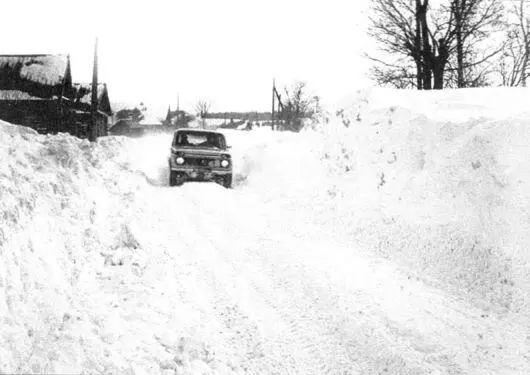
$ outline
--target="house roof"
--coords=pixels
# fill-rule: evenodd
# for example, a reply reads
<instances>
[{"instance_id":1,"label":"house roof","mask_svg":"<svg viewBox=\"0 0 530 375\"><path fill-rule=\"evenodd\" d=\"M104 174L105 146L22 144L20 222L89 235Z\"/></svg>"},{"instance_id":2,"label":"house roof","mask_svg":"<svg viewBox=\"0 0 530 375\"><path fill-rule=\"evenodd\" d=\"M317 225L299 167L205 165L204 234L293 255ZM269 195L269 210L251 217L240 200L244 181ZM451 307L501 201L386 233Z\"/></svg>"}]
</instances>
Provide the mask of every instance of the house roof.
<instances>
[{"instance_id":1,"label":"house roof","mask_svg":"<svg viewBox=\"0 0 530 375\"><path fill-rule=\"evenodd\" d=\"M88 83L73 83L74 94L74 102L81 105L86 111L91 104L92 85ZM98 83L97 90L98 106L98 110L102 111L108 115L112 115L112 111L110 103L108 96L108 92L107 87L105 83Z\"/></svg>"},{"instance_id":2,"label":"house roof","mask_svg":"<svg viewBox=\"0 0 530 375\"><path fill-rule=\"evenodd\" d=\"M91 104L92 86L90 83L73 83L73 87L75 91L75 100L86 104ZM98 101L101 101L103 97L106 93L107 88L105 83L98 83L97 89L98 93L97 92Z\"/></svg>"},{"instance_id":3,"label":"house roof","mask_svg":"<svg viewBox=\"0 0 530 375\"><path fill-rule=\"evenodd\" d=\"M14 80L20 79L48 86L54 86L61 85L65 76L69 64L67 55L0 55L0 88L9 88L5 85Z\"/></svg>"},{"instance_id":4,"label":"house roof","mask_svg":"<svg viewBox=\"0 0 530 375\"><path fill-rule=\"evenodd\" d=\"M161 120L157 117L150 113L146 113L145 115L144 113L144 118L138 123L141 125L161 125Z\"/></svg>"}]
</instances>

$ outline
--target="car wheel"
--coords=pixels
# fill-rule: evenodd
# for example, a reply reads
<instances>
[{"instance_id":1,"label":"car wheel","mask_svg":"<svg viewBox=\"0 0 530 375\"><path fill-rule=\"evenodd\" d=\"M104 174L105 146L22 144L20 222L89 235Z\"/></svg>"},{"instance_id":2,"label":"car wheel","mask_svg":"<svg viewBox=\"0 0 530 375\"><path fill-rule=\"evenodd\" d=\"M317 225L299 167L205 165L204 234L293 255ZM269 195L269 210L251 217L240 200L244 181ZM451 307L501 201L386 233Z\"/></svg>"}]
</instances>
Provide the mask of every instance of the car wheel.
<instances>
[{"instance_id":1,"label":"car wheel","mask_svg":"<svg viewBox=\"0 0 530 375\"><path fill-rule=\"evenodd\" d=\"M224 178L223 185L225 188L230 189L232 186L232 175L226 175Z\"/></svg>"},{"instance_id":2,"label":"car wheel","mask_svg":"<svg viewBox=\"0 0 530 375\"><path fill-rule=\"evenodd\" d=\"M180 178L176 171L170 171L169 182L169 186L181 186L183 183L183 181L181 177Z\"/></svg>"}]
</instances>

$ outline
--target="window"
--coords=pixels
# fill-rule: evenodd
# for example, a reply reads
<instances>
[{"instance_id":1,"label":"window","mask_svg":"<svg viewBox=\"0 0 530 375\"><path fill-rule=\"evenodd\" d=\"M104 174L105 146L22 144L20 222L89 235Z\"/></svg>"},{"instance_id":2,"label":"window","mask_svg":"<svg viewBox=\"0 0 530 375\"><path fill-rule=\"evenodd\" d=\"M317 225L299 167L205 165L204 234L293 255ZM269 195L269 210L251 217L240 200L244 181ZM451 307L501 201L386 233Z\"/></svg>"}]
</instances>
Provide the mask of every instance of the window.
<instances>
[{"instance_id":1,"label":"window","mask_svg":"<svg viewBox=\"0 0 530 375\"><path fill-rule=\"evenodd\" d=\"M225 140L223 135L216 133L194 132L181 132L176 135L174 144L181 146L198 147L215 148L219 148L224 149L226 146Z\"/></svg>"}]
</instances>

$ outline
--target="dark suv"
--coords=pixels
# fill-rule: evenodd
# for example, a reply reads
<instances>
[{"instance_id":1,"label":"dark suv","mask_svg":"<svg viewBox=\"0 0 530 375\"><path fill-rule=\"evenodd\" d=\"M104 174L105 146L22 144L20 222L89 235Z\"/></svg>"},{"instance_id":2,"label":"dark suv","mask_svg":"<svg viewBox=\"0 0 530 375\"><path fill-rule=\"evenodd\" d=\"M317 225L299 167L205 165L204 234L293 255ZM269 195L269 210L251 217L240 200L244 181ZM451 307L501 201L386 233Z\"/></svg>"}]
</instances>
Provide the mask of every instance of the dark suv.
<instances>
[{"instance_id":1,"label":"dark suv","mask_svg":"<svg viewBox=\"0 0 530 375\"><path fill-rule=\"evenodd\" d=\"M188 181L212 181L220 184L229 189L232 184L232 161L224 135L220 132L192 129L179 129L174 134L169 161L169 169L170 173L169 182L169 186L179 186Z\"/></svg>"}]
</instances>

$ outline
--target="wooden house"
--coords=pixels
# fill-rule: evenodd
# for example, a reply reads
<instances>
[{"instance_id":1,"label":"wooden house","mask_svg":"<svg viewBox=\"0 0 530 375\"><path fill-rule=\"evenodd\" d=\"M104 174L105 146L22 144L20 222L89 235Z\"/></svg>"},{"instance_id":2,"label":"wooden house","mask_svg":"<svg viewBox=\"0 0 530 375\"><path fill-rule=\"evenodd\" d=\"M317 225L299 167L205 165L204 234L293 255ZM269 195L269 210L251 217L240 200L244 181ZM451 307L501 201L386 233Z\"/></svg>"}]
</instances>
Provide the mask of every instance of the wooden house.
<instances>
[{"instance_id":1,"label":"wooden house","mask_svg":"<svg viewBox=\"0 0 530 375\"><path fill-rule=\"evenodd\" d=\"M186 112L177 108L178 109L172 112L171 107L169 107L167 112L166 117L162 122L163 125L169 128L179 128L188 127L190 122L192 122L194 118L193 116Z\"/></svg>"},{"instance_id":2,"label":"wooden house","mask_svg":"<svg viewBox=\"0 0 530 375\"><path fill-rule=\"evenodd\" d=\"M72 109L69 113L69 118L65 123L68 128L66 131L81 138L87 137L88 126L91 122L91 110L92 88L92 84L79 84L77 83L73 85L75 94L72 101ZM108 131L112 116L112 110L109 98L107 87L104 83L97 84L97 99L96 128L95 132L97 137L108 135Z\"/></svg>"},{"instance_id":3,"label":"wooden house","mask_svg":"<svg viewBox=\"0 0 530 375\"><path fill-rule=\"evenodd\" d=\"M165 126L159 119L149 116L145 117L147 118L137 119L130 117L126 118L122 118L115 122L108 132L112 135L120 135L132 137L140 137L146 134L160 133L174 131L174 128Z\"/></svg>"},{"instance_id":4,"label":"wooden house","mask_svg":"<svg viewBox=\"0 0 530 375\"><path fill-rule=\"evenodd\" d=\"M138 123L132 120L133 119L121 119L115 122L110 129L110 135L119 135L133 137L139 137L143 135L145 131L143 127Z\"/></svg>"},{"instance_id":5,"label":"wooden house","mask_svg":"<svg viewBox=\"0 0 530 375\"><path fill-rule=\"evenodd\" d=\"M42 133L53 133L61 130L61 120L64 110L73 93L69 57L62 55L0 55L0 119L19 125L29 126Z\"/></svg>"},{"instance_id":6,"label":"wooden house","mask_svg":"<svg viewBox=\"0 0 530 375\"><path fill-rule=\"evenodd\" d=\"M88 130L92 124L91 85L73 84L69 56L65 55L42 55L0 55L0 119L19 125L31 127L41 133L49 133L66 132L84 138L88 136ZM98 96L97 111L94 115L96 124L96 136L107 135L109 119L112 113L106 85L98 85Z\"/></svg>"}]
</instances>

